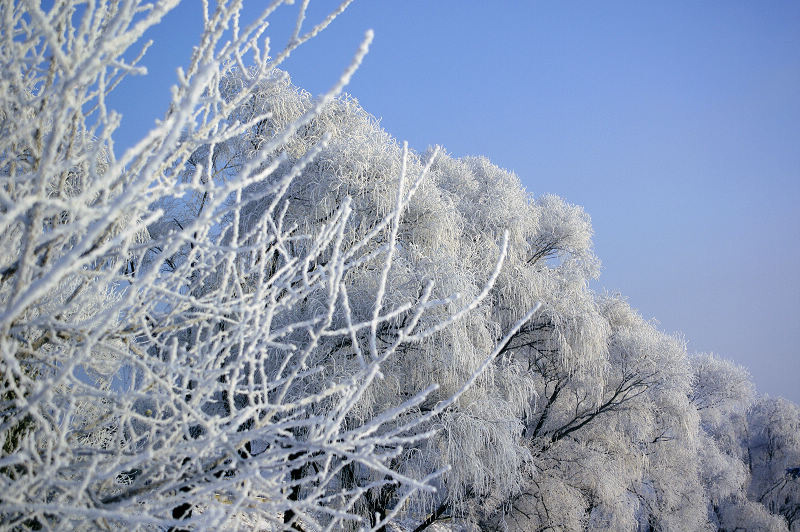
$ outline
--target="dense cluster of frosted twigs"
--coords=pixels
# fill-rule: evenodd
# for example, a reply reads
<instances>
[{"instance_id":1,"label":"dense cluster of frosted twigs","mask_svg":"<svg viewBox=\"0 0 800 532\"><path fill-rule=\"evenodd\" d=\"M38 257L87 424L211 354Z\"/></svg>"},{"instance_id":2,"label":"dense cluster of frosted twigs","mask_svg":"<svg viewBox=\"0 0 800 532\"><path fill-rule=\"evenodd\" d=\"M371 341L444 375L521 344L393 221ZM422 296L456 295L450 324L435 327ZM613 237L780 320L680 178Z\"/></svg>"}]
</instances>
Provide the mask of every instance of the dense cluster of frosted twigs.
<instances>
[{"instance_id":1,"label":"dense cluster of frosted twigs","mask_svg":"<svg viewBox=\"0 0 800 532\"><path fill-rule=\"evenodd\" d=\"M417 154L387 135L342 89L366 52L370 34L331 92L316 98L294 87L278 68L293 50L325 28L348 2L307 30L305 1L297 9L296 26L285 48L271 51L264 34L268 16L288 2L275 1L254 21L239 20L240 1L202 2L206 30L187 68L179 72L169 111L148 135L117 159L112 138L120 118L106 106L106 96L126 75L138 72L139 40L178 0L97 2L12 0L0 3L0 519L1 530L129 529L136 530L411 530L437 529L590 530L796 530L800 525L800 410L789 402L756 396L745 369L711 355L688 358L681 339L661 333L617 296L593 294L586 285L600 271L591 247L591 222L582 209L553 196L531 197L515 177L480 158L454 159L436 149Z\"/></svg>"}]
</instances>

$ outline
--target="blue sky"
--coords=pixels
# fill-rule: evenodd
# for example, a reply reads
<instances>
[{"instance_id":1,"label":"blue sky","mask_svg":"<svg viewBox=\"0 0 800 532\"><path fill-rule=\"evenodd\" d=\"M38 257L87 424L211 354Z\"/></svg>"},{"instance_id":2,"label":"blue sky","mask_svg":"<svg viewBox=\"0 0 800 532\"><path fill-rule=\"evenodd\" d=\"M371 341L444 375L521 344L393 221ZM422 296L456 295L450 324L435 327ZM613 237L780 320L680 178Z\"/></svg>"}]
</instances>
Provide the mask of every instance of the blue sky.
<instances>
[{"instance_id":1,"label":"blue sky","mask_svg":"<svg viewBox=\"0 0 800 532\"><path fill-rule=\"evenodd\" d=\"M603 273L594 288L621 292L647 318L657 318L663 331L684 333L690 352L711 351L749 367L759 390L800 402L800 195L800 1L739 2L497 2L441 0L357 0L327 31L297 52L286 66L296 84L316 94L330 87L347 64L366 30L375 29L372 49L348 89L388 132L419 151L438 143L454 156L482 154L518 175L526 189L535 194L554 193L583 206L593 219L596 252L603 262ZM112 105L124 114L118 144L124 147L143 134L166 108L177 65L185 65L201 30L200 1L188 0L146 36L156 41L144 61L151 74L129 80L118 89ZM282 45L292 25L290 7L273 19L270 36ZM313 0L308 23L317 22L334 2ZM245 17L264 2L246 2Z\"/></svg>"}]
</instances>

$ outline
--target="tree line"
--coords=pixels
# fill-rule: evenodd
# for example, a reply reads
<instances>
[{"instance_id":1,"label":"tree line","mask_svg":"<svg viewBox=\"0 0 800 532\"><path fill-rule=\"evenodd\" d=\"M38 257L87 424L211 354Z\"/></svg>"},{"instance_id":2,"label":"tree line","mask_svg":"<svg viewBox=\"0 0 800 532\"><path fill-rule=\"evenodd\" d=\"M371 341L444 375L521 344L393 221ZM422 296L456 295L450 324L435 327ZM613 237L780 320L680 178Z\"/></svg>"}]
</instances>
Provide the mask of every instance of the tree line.
<instances>
[{"instance_id":1,"label":"tree line","mask_svg":"<svg viewBox=\"0 0 800 532\"><path fill-rule=\"evenodd\" d=\"M136 0L79 4L57 0L47 11L35 1L17 0L1 4L0 195L0 528L11 530L84 529L198 530L207 529L302 530L797 530L800 526L800 408L788 401L757 395L746 369L711 354L688 356L684 342L644 319L619 294L597 294L588 285L600 274L588 214L558 197L527 193L516 176L479 157L454 158L438 147L418 153L393 139L343 88L368 50L370 33L331 92L315 97L296 87L279 67L296 48L316 35L350 4L346 1L309 28L304 4L291 8L274 1L255 21L241 21L238 1L204 5L205 33L188 66L179 72L170 109L152 131L118 158L112 141L120 118L105 104L108 93L129 74L138 74L142 37L178 0L146 4ZM263 32L274 9L297 9L296 28L284 48L269 49Z\"/></svg>"}]
</instances>

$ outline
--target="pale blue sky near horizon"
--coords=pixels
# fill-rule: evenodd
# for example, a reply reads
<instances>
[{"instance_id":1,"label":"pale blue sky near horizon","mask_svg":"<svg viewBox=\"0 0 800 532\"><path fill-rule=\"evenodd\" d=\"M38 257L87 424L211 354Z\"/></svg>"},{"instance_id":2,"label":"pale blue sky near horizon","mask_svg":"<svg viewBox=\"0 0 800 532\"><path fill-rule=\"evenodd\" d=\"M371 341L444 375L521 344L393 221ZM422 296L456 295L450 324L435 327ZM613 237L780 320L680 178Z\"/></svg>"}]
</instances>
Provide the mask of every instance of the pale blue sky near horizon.
<instances>
[{"instance_id":1,"label":"pale blue sky near horizon","mask_svg":"<svg viewBox=\"0 0 800 532\"><path fill-rule=\"evenodd\" d=\"M295 84L317 95L330 87L347 65L367 29L376 31L371 51L347 89L392 135L420 152L437 143L454 156L484 155L499 166L514 171L528 191L536 195L553 193L584 207L593 220L595 251L604 264L601 276L592 288L621 292L644 317L658 319L662 331L683 333L690 353L713 352L747 366L760 392L800 402L800 49L800 1L643 2L486 2L446 0L357 0L324 33L296 52L285 66ZM144 134L166 109L177 66L186 65L202 28L199 0L187 0L146 36L156 42L143 61L151 74L129 79L118 88L111 104L124 115L117 148L125 147ZM295 7L283 7L267 32L281 46L291 30ZM312 0L308 24L316 23L336 2ZM243 21L265 2L248 0Z\"/></svg>"}]
</instances>

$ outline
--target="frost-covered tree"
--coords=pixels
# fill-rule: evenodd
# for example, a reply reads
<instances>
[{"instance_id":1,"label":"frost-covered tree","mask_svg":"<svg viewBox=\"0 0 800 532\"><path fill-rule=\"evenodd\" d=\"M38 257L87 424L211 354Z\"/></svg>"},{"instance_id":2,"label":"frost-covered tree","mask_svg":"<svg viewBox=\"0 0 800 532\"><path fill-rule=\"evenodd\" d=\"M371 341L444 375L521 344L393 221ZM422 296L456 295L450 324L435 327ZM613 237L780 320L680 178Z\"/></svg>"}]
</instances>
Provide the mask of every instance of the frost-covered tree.
<instances>
[{"instance_id":1,"label":"frost-covered tree","mask_svg":"<svg viewBox=\"0 0 800 532\"><path fill-rule=\"evenodd\" d=\"M748 439L746 445L746 462L752 476L747 490L750 499L762 504L772 513L782 517L790 530L800 530L800 407L786 400L760 397L748 413Z\"/></svg>"},{"instance_id":2,"label":"frost-covered tree","mask_svg":"<svg viewBox=\"0 0 800 532\"><path fill-rule=\"evenodd\" d=\"M412 382L401 381L396 367L410 368L422 352L439 361L455 347L442 342L469 328L498 275L509 244L502 228L484 238L493 248L469 265L474 276L462 287L463 276L448 284L412 262L403 222L437 154L422 158L394 145L389 164L373 175L369 144L346 138L343 145L316 125L348 104L330 105L366 53L369 35L338 83L325 96L305 99L301 112L275 127L276 108L294 101L269 100L269 107L260 106L261 89L286 83L277 68L295 48L318 33L349 3L343 3L314 28L304 30L306 1L299 8L296 28L284 50L271 51L262 36L268 16L284 2L274 2L246 27L239 18L240 2L203 3L205 33L187 68L179 72L169 111L149 134L117 160L112 135L120 119L106 104L107 93L137 68L125 52L177 2L55 2L48 10L31 0L0 4L3 74L0 95L0 309L0 448L0 521L5 528L237 528L257 526L279 529L379 528L409 509L409 500L430 499L445 465L442 460L417 464L408 457L425 444L457 401L469 401L469 390L502 346L533 313L471 345L472 361L436 392L437 374L421 374ZM348 179L370 181L367 189L334 189L308 178L342 171ZM375 205L371 209L353 192L371 192ZM374 154L390 145L381 137Z\"/></svg>"},{"instance_id":3,"label":"frost-covered tree","mask_svg":"<svg viewBox=\"0 0 800 532\"><path fill-rule=\"evenodd\" d=\"M401 349L377 395L366 395L356 408L360 416L372 416L377 409L406 400L410 391L435 381L441 386L419 410L427 414L435 404L457 391L485 362L486 353L494 350L502 355L472 385L459 402L432 418L438 434L418 447L410 447L393 467L426 475L447 466L436 495L420 501L421 513L408 512L425 522L452 515L474 519L490 511L515 490L531 457L522 437L525 416L532 410L536 392L532 377L507 356L509 343L500 341L519 323L526 323L526 312L563 277L554 273L542 284L543 265L533 265L543 234L549 234L547 255L555 259L560 250L573 249L576 256L563 270L579 268L578 246L588 247L587 222L581 210L551 196L535 202L521 187L517 178L480 158L453 159L440 153L400 221L394 267L388 273L389 298L413 297L431 280L436 298L455 291L475 297L483 290L503 233L510 235L504 265L486 301L469 316L417 346ZM331 217L343 197L353 197L354 213L345 241L355 240L374 230L374 218L388 211L387 176L404 165L403 151L352 98L334 101L297 136L282 146L281 152L290 162L327 134L328 144L288 187L287 196L293 198L284 218L313 232ZM272 141L274 133L304 114L314 101L280 77L266 81L238 112L246 118L268 109L271 116L216 153L216 160L222 167L232 168ZM368 268L353 274L353 309L369 308L360 304L375 291L375 269ZM362 501L368 514L381 513L381 505L395 496L389 487L373 491ZM558 344L580 341L577 331L581 318L574 313L559 332ZM404 163L410 168L421 168L434 152L421 156L409 153ZM178 222L167 214L150 232L166 231ZM225 82L235 92L242 84L240 71ZM550 295L553 302L568 310L568 303ZM245 210L256 213L261 205L255 201ZM369 350L368 341L357 338L360 349ZM337 346L330 351L333 357L344 355ZM192 211L181 204L175 212ZM557 230L566 234L552 239ZM260 184L247 193L256 193Z\"/></svg>"},{"instance_id":4,"label":"frost-covered tree","mask_svg":"<svg viewBox=\"0 0 800 532\"><path fill-rule=\"evenodd\" d=\"M713 355L702 354L691 358L695 379L691 399L700 414L702 442L698 457L709 502L709 516L719 530L753 529L758 530L788 530L792 525L792 510L797 511L797 491L792 486L791 464L793 459L783 452L790 449L796 428L792 428L792 416L795 426L798 421L796 407L783 400L776 401L763 397L756 398L752 380L745 368ZM777 411L783 411L782 415L775 415Z\"/></svg>"},{"instance_id":5,"label":"frost-covered tree","mask_svg":"<svg viewBox=\"0 0 800 532\"><path fill-rule=\"evenodd\" d=\"M47 10L32 0L1 2L0 184L0 529L251 529L290 530L387 529L612 530L798 529L798 407L784 401L758 398L745 369L711 355L688 358L683 341L643 319L619 296L596 295L587 284L599 274L590 219L583 209L552 195L533 197L514 175L479 157L453 158L436 147L420 154L397 142L342 89L365 54L370 35L330 92L316 98L296 87L279 67L293 50L325 28L350 2L339 5L320 23L306 30L306 2L299 3L295 30L283 49L270 49L263 32L270 13L292 2L275 1L245 26L237 0L203 3L205 33L186 69L179 71L170 109L150 133L117 159L112 142L119 118L106 104L106 96L126 75L140 71L130 47L178 1L54 2Z\"/></svg>"},{"instance_id":6,"label":"frost-covered tree","mask_svg":"<svg viewBox=\"0 0 800 532\"><path fill-rule=\"evenodd\" d=\"M660 332L640 317L622 299L606 296L592 300L593 309L605 325L598 340L604 354L593 366L573 369L557 367L558 351L531 344L525 349L533 349L536 371L543 375L545 386L526 430L533 451L535 468L524 491L510 499L498 518L499 524L517 530L537 529L550 526L558 529L627 530L657 526L668 529L679 521L699 530L706 523L702 489L695 461L696 413L687 400L691 376L682 341Z\"/></svg>"}]
</instances>

